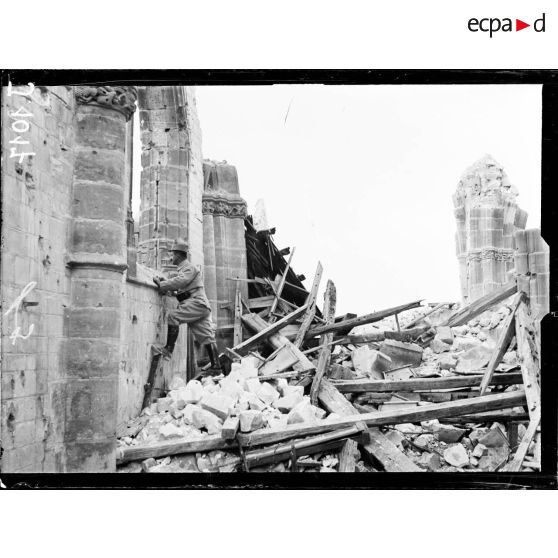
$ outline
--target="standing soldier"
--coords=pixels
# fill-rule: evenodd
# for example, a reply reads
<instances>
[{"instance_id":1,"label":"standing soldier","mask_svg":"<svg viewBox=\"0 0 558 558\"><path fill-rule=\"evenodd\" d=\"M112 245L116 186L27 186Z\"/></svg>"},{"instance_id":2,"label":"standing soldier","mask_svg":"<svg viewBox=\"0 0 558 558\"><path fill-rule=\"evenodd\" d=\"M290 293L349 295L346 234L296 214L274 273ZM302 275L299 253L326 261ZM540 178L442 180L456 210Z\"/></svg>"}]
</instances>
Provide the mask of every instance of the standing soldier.
<instances>
[{"instance_id":1,"label":"standing soldier","mask_svg":"<svg viewBox=\"0 0 558 558\"><path fill-rule=\"evenodd\" d=\"M170 279L158 278L153 279L161 293L172 292L179 302L178 307L169 313L167 339L165 346L153 346L154 352L162 354L163 358L170 359L179 333L179 325L183 323L188 324L197 342L201 345L205 345L211 362L211 369L215 372L221 372L221 368L215 338L215 326L211 319L211 307L205 293L203 283L200 272L188 260L188 245L185 241L178 239L174 243L171 249L173 256L172 263L177 266L177 274Z\"/></svg>"}]
</instances>

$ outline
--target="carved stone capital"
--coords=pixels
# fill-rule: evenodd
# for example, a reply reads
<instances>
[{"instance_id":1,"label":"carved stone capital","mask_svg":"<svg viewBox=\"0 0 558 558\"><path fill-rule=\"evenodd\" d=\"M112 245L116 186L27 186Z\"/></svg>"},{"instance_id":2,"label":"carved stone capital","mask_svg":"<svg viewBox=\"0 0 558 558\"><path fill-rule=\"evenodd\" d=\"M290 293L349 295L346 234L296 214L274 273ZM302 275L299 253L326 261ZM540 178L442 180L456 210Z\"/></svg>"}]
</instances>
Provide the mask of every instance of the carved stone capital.
<instances>
[{"instance_id":1,"label":"carved stone capital","mask_svg":"<svg viewBox=\"0 0 558 558\"><path fill-rule=\"evenodd\" d=\"M485 260L506 261L514 261L514 251L509 249L499 249L489 248L471 252L466 255L467 261L481 261Z\"/></svg>"},{"instance_id":2,"label":"carved stone capital","mask_svg":"<svg viewBox=\"0 0 558 558\"><path fill-rule=\"evenodd\" d=\"M86 85L75 87L75 95L77 103L95 105L116 110L124 114L127 120L130 119L136 108L137 92L137 88L133 86L107 86Z\"/></svg>"},{"instance_id":3,"label":"carved stone capital","mask_svg":"<svg viewBox=\"0 0 558 558\"><path fill-rule=\"evenodd\" d=\"M247 215L247 204L242 198L238 197L232 199L227 197L215 196L210 196L204 195L202 203L202 214L207 215L224 216L230 218L240 218L244 219Z\"/></svg>"}]
</instances>

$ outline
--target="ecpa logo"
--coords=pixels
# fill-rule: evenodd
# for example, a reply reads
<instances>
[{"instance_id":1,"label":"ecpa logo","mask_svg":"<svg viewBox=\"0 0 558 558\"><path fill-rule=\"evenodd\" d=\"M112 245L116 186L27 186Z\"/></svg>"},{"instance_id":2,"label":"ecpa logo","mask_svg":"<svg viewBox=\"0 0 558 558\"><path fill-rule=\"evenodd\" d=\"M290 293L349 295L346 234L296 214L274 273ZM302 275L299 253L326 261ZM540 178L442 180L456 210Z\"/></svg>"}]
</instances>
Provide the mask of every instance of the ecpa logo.
<instances>
[{"instance_id":1,"label":"ecpa logo","mask_svg":"<svg viewBox=\"0 0 558 558\"><path fill-rule=\"evenodd\" d=\"M532 25L519 19L515 18L515 30L513 27L512 18L480 18L482 19L472 18L468 22L468 29L472 32L488 32L491 39L495 32L507 32L520 31L529 27ZM545 32L545 12L542 16L534 21L532 27L535 32Z\"/></svg>"}]
</instances>

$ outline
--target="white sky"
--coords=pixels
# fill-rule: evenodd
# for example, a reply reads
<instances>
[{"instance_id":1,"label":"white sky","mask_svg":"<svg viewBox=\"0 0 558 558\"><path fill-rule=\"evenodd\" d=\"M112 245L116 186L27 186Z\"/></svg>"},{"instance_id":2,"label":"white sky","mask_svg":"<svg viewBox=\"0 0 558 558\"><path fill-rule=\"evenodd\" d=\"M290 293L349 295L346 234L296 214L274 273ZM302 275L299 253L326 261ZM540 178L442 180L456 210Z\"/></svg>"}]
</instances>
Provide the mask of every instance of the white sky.
<instances>
[{"instance_id":1,"label":"white sky","mask_svg":"<svg viewBox=\"0 0 558 558\"><path fill-rule=\"evenodd\" d=\"M452 197L463 170L487 152L503 165L511 181L519 190L518 203L529 212L528 228L540 226L540 173L541 87L537 85L360 86L276 85L272 86L201 86L196 88L204 158L226 160L237 168L241 193L252 213L259 198L264 198L269 225L278 229L274 239L279 248L297 246L292 265L297 273L304 273L310 286L318 259L323 265L322 291L329 277L337 286L337 314L348 312L361 314L422 298L429 301L459 301L459 279L454 240L455 226Z\"/></svg>"}]
</instances>

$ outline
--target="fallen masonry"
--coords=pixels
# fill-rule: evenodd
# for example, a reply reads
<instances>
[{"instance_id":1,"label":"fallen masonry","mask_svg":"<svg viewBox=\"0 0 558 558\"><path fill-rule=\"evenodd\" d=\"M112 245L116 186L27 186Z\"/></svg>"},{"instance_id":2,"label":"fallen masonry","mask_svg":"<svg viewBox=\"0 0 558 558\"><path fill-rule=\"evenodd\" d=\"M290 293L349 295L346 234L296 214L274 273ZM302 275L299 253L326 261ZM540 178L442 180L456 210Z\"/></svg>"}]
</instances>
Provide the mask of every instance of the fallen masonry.
<instances>
[{"instance_id":1,"label":"fallen masonry","mask_svg":"<svg viewBox=\"0 0 558 558\"><path fill-rule=\"evenodd\" d=\"M227 373L185 383L173 378L167 395L152 402L121 434L117 455L118 470L145 472L234 472L238 471L307 472L393 472L535 470L539 467L538 356L522 354L538 346L536 336L526 301L516 294L518 286L510 284L460 309L455 305L418 306L415 302L363 316L334 320L334 287L330 280L323 321L310 303L296 308L290 307L268 324L259 314L244 313L241 320L252 334L221 355ZM371 321L375 323L373 335L351 329ZM512 324L522 333L519 344L514 341ZM301 334L286 333L294 328L304 328ZM391 336L403 330L409 337Z\"/></svg>"}]
</instances>

